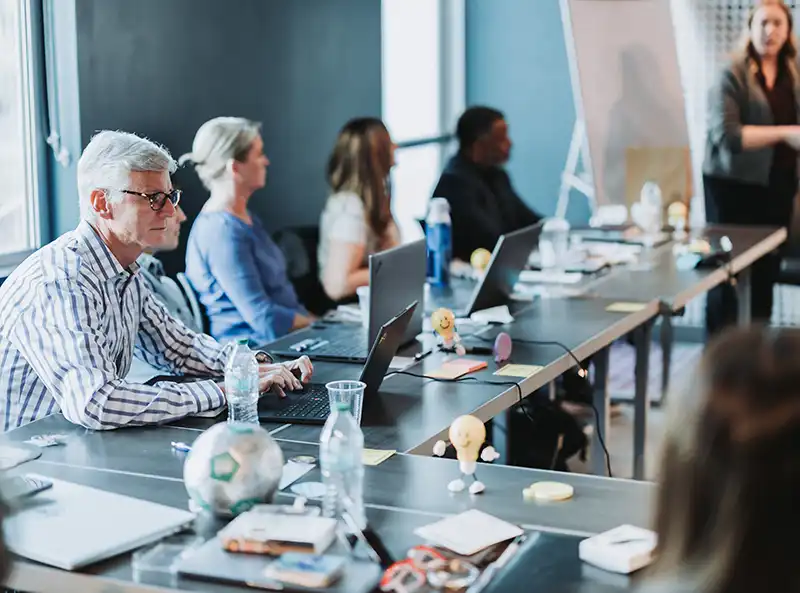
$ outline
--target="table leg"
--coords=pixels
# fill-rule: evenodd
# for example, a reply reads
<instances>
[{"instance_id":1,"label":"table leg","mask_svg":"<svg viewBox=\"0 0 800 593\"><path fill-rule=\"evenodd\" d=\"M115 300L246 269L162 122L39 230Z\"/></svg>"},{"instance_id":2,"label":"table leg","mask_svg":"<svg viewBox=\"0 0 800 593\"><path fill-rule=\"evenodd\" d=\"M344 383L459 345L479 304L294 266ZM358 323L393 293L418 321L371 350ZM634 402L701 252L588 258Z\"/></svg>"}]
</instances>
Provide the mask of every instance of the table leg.
<instances>
[{"instance_id":1,"label":"table leg","mask_svg":"<svg viewBox=\"0 0 800 593\"><path fill-rule=\"evenodd\" d=\"M603 439L607 444L610 422L610 418L608 384L609 348L603 348L594 355L592 359L594 370L593 393L593 402L599 419L594 428L591 447L591 465L593 474L602 475L607 475L605 454L600 439L601 433Z\"/></svg>"},{"instance_id":2,"label":"table leg","mask_svg":"<svg viewBox=\"0 0 800 593\"><path fill-rule=\"evenodd\" d=\"M662 369L661 392L661 405L665 404L669 386L671 366L671 358L674 341L674 330L672 320L673 318L671 312L667 312L661 315L661 319L660 335L659 335L662 354Z\"/></svg>"},{"instance_id":3,"label":"table leg","mask_svg":"<svg viewBox=\"0 0 800 593\"><path fill-rule=\"evenodd\" d=\"M650 349L653 322L649 321L634 331L634 341L636 353L635 366L634 425L634 453L633 478L642 481L645 477L646 436L648 416L650 405L650 399L647 391L648 383Z\"/></svg>"},{"instance_id":4,"label":"table leg","mask_svg":"<svg viewBox=\"0 0 800 593\"><path fill-rule=\"evenodd\" d=\"M736 288L738 304L738 325L749 325L751 321L751 268L744 268L737 276Z\"/></svg>"},{"instance_id":5,"label":"table leg","mask_svg":"<svg viewBox=\"0 0 800 593\"><path fill-rule=\"evenodd\" d=\"M511 424L511 408L491 418L491 431L492 445L501 456L494 462L500 464L510 464L512 460L511 455L511 442L509 437L509 433Z\"/></svg>"}]
</instances>

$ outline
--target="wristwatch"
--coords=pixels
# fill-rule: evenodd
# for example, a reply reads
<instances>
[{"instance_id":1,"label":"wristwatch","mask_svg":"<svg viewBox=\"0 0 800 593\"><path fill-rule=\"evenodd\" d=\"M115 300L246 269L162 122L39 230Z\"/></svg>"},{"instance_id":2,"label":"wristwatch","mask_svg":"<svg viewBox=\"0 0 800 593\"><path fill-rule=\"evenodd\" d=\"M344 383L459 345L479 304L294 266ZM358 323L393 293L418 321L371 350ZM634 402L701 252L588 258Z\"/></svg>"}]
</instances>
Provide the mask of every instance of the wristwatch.
<instances>
[{"instance_id":1,"label":"wristwatch","mask_svg":"<svg viewBox=\"0 0 800 593\"><path fill-rule=\"evenodd\" d=\"M273 364L275 361L273 357L267 352L262 350L258 350L260 351L255 352L255 358L259 364Z\"/></svg>"}]
</instances>

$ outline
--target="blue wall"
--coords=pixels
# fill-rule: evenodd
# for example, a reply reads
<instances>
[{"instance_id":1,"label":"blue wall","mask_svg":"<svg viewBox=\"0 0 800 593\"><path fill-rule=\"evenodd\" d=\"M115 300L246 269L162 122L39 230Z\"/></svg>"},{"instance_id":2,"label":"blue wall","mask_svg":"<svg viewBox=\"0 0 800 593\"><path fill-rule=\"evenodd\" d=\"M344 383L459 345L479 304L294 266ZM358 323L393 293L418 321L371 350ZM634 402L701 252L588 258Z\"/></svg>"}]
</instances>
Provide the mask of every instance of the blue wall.
<instances>
[{"instance_id":1,"label":"blue wall","mask_svg":"<svg viewBox=\"0 0 800 593\"><path fill-rule=\"evenodd\" d=\"M485 104L499 109L505 113L514 145L508 169L518 193L530 205L544 215L552 215L555 210L563 170L570 142L575 115L563 29L558 0L466 0L466 97L468 105ZM585 197L573 191L569 204L568 217L573 223L586 222L590 211Z\"/></svg>"},{"instance_id":2,"label":"blue wall","mask_svg":"<svg viewBox=\"0 0 800 593\"><path fill-rule=\"evenodd\" d=\"M59 21L56 42L61 67L64 135L74 156L70 168L54 167L56 198L53 219L57 235L75 226L78 216L74 161L96 130L109 128L137 132L166 145L176 157L190 150L195 131L206 120L219 115L240 115L262 122L265 150L272 163L266 188L253 197L251 205L271 232L289 226L316 225L328 192L324 170L338 130L348 119L357 115L381 115L381 14L378 0L268 0L62 0L57 0ZM185 224L180 249L162 255L168 274L183 269L184 245L191 223L208 195L189 168L176 172L175 183L184 189L183 207L190 220Z\"/></svg>"}]
</instances>

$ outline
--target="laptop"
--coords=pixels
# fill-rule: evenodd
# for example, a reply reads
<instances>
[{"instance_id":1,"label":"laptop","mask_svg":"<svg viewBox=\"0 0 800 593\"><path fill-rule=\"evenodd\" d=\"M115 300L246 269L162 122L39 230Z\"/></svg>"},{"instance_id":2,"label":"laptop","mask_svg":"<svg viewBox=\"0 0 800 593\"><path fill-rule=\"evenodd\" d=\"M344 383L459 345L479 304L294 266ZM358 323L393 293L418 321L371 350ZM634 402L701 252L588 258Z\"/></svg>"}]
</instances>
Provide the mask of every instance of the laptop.
<instances>
[{"instance_id":1,"label":"laptop","mask_svg":"<svg viewBox=\"0 0 800 593\"><path fill-rule=\"evenodd\" d=\"M66 481L30 474L35 478L52 481L53 487L27 498L5 518L3 528L8 548L17 555L66 570L74 570L159 540L192 524L195 515L187 511Z\"/></svg>"},{"instance_id":2,"label":"laptop","mask_svg":"<svg viewBox=\"0 0 800 593\"><path fill-rule=\"evenodd\" d=\"M310 328L296 332L273 342L265 347L272 354L293 358L304 354L313 360L362 363L366 361L369 349L386 323L411 302L423 303L426 278L426 245L423 239L369 256L370 289L368 324L366 334L361 323L343 323L327 324L323 321ZM422 332L424 308L420 307L411 317L400 342L400 346L410 343Z\"/></svg>"},{"instance_id":3,"label":"laptop","mask_svg":"<svg viewBox=\"0 0 800 593\"><path fill-rule=\"evenodd\" d=\"M471 294L463 290L458 290L458 283L454 280L453 289L446 294L437 295L434 290L431 291L430 310L445 307L452 309L457 318L466 318L476 311L507 304L522 270L526 267L530 254L537 246L544 222L535 224L500 236L495 246L489 263L482 277L472 290ZM461 301L459 294L470 294L465 301Z\"/></svg>"},{"instance_id":4,"label":"laptop","mask_svg":"<svg viewBox=\"0 0 800 593\"><path fill-rule=\"evenodd\" d=\"M366 385L363 402L354 402L353 414L360 424L364 405L377 396L379 388L402 341L408 326L417 309L416 300L383 326L376 337L359 377ZM264 422L324 424L330 412L328 393L324 383L311 383L306 385L302 392L286 392L287 398L263 397L259 399L258 409L259 419Z\"/></svg>"}]
</instances>

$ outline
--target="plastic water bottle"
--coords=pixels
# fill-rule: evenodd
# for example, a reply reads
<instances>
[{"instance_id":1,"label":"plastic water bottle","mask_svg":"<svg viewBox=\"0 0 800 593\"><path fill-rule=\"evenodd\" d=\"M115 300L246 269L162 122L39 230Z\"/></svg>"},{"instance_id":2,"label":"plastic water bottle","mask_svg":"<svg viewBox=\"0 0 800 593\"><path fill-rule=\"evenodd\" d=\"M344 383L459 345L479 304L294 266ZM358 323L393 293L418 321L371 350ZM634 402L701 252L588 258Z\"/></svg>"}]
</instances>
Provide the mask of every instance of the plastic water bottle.
<instances>
[{"instance_id":1,"label":"plastic water bottle","mask_svg":"<svg viewBox=\"0 0 800 593\"><path fill-rule=\"evenodd\" d=\"M655 234L661 231L662 227L662 212L663 206L661 189L657 183L652 181L644 182L640 195L640 202L644 211L644 220L645 232Z\"/></svg>"},{"instance_id":2,"label":"plastic water bottle","mask_svg":"<svg viewBox=\"0 0 800 593\"><path fill-rule=\"evenodd\" d=\"M444 198L434 196L430 203L426 223L427 267L427 276L428 282L431 286L446 287L450 285L450 266L452 258L452 236L450 210L448 201Z\"/></svg>"},{"instance_id":3,"label":"plastic water bottle","mask_svg":"<svg viewBox=\"0 0 800 593\"><path fill-rule=\"evenodd\" d=\"M258 383L259 379L258 364L254 354L249 348L247 339L239 339L230 355L225 368L225 388L228 405L228 422L259 423L257 405L259 394Z\"/></svg>"},{"instance_id":4,"label":"plastic water bottle","mask_svg":"<svg viewBox=\"0 0 800 593\"><path fill-rule=\"evenodd\" d=\"M539 241L539 249L542 269L558 273L565 271L567 263L567 258L569 254L569 241L570 225L568 221L562 218L551 218L546 220L542 228Z\"/></svg>"},{"instance_id":5,"label":"plastic water bottle","mask_svg":"<svg viewBox=\"0 0 800 593\"><path fill-rule=\"evenodd\" d=\"M320 440L320 465L325 492L323 500L323 516L338 519L341 527L344 522L342 514L346 510L360 530L366 528L366 518L363 501L363 478L364 474L363 457L364 440L362 431L351 412L351 406L348 402L338 401L333 404L332 411L323 428Z\"/></svg>"}]
</instances>

